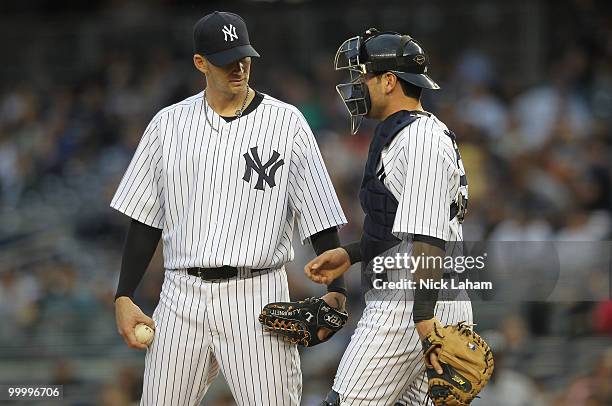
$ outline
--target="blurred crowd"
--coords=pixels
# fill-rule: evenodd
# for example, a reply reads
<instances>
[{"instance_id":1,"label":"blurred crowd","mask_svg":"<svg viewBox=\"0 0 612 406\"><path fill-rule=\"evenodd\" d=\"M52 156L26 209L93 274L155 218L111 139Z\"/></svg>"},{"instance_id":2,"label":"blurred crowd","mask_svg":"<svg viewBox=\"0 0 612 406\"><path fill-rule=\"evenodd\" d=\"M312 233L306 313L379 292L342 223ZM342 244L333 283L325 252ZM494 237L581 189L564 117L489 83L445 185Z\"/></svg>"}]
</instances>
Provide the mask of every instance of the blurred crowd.
<instances>
[{"instance_id":1,"label":"blurred crowd","mask_svg":"<svg viewBox=\"0 0 612 406\"><path fill-rule=\"evenodd\" d=\"M149 120L161 108L203 90L204 81L191 66L189 51L173 49L171 44L133 52L125 46L103 50L103 60L93 68L71 70L69 80L36 80L4 78L0 90L0 351L0 383L18 375L35 381L63 383L75 404L129 404L139 398L143 355L128 350L114 330L113 299L127 219L107 207ZM442 91L426 93L423 104L457 133L469 180L470 206L464 229L466 240L533 241L605 241L612 237L612 31L609 27L577 26L575 40L552 52L535 83L521 83L499 74L502 61L476 48L464 50L432 67L431 75L442 84ZM498 357L495 377L478 404L533 405L604 406L612 403L612 306L606 301L552 304L533 303L512 307L481 304L474 317L485 329ZM342 241L352 241L359 235L362 213L356 198L368 145L375 123L366 123L356 136L348 136L348 116L333 88L340 78L331 70L335 44L326 44L310 58L310 65L295 69L283 63L280 55L264 55L262 62L254 61L251 74L253 88L299 107L314 131L350 224L341 231ZM351 335L348 328L329 344L303 353L305 405L315 404L328 389L338 361ZM157 302L162 275L161 251L157 252L135 300L150 315ZM310 247L296 247L296 260L288 266L293 297L305 297L322 291L304 279L300 268L313 255ZM353 269L349 277L353 315L360 312L358 269ZM206 405L232 404L226 389L217 387Z\"/></svg>"}]
</instances>

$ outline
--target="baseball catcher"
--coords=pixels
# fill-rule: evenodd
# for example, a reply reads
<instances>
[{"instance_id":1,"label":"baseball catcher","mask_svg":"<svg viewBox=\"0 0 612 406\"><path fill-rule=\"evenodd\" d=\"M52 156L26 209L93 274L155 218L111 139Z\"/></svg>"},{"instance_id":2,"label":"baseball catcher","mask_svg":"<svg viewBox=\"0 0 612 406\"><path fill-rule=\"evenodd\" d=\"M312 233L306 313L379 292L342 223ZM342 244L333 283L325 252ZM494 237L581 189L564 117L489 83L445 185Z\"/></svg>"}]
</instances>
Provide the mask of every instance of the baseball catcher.
<instances>
[{"instance_id":1,"label":"baseball catcher","mask_svg":"<svg viewBox=\"0 0 612 406\"><path fill-rule=\"evenodd\" d=\"M320 406L384 405L409 406L425 404L428 397L437 405L468 405L490 378L493 367L493 357L489 348L472 330L472 307L467 290L454 287L464 273L445 260L465 257L462 225L468 208L468 180L455 133L420 103L423 89L437 90L441 87L429 76L429 57L419 42L407 34L369 29L344 41L337 50L334 62L335 70L348 73L346 81L335 86L350 115L351 133L356 134L364 117L379 121L372 135L359 194L360 203L364 213L363 232L359 240L325 252L306 265L305 273L314 282L326 284L346 272L352 264L361 263L363 293L366 306L342 358L330 392ZM402 256L425 260L405 266L394 259Z\"/></svg>"},{"instance_id":2,"label":"baseball catcher","mask_svg":"<svg viewBox=\"0 0 612 406\"><path fill-rule=\"evenodd\" d=\"M348 318L348 313L332 308L321 298L308 298L297 302L279 302L266 304L259 317L259 321L263 324L266 331L278 334L290 343L310 347L324 342L344 326Z\"/></svg>"}]
</instances>

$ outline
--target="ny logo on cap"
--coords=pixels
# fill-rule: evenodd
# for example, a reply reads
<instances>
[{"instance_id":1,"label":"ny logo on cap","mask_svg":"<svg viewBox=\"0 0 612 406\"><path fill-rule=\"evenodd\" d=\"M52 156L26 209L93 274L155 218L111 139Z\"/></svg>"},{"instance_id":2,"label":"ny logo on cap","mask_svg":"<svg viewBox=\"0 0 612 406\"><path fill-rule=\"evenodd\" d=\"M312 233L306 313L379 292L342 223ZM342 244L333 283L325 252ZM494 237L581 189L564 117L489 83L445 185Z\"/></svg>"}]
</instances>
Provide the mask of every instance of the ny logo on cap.
<instances>
[{"instance_id":1,"label":"ny logo on cap","mask_svg":"<svg viewBox=\"0 0 612 406\"><path fill-rule=\"evenodd\" d=\"M228 25L230 26L224 25L222 31L224 35L224 39L227 43L229 37L229 40L233 42L235 40L233 39L238 39L238 35L236 33L236 27L231 24Z\"/></svg>"},{"instance_id":2,"label":"ny logo on cap","mask_svg":"<svg viewBox=\"0 0 612 406\"><path fill-rule=\"evenodd\" d=\"M280 156L278 152L273 150L271 158L263 165L257 151L257 147L250 148L251 156L248 152L242 155L244 156L246 162L246 166L244 175L242 179L247 182L250 182L252 172L255 171L258 175L258 180L255 186L255 189L260 190L264 190L264 180L271 188L277 185L276 184L274 179L276 171L285 163L283 159L278 160ZM269 174L265 173L269 168Z\"/></svg>"}]
</instances>

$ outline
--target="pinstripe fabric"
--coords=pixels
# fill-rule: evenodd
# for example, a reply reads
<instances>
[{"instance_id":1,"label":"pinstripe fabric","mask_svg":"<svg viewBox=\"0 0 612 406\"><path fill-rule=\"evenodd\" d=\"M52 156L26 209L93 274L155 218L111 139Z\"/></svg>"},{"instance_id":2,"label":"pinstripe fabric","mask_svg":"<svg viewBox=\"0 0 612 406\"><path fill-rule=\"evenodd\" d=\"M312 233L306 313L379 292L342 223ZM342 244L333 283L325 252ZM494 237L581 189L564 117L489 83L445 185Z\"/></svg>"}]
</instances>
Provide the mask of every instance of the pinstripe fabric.
<instances>
[{"instance_id":1,"label":"pinstripe fabric","mask_svg":"<svg viewBox=\"0 0 612 406\"><path fill-rule=\"evenodd\" d=\"M265 95L260 105L252 112L228 123L210 108L206 109L203 94L199 93L159 112L149 124L111 203L111 207L141 222L163 230L164 264L166 269L231 266L260 268L279 267L292 260L294 255L291 243L295 221L303 241L318 231L343 225L346 221L313 134L303 116L295 107ZM270 167L259 169L271 177L271 185L263 181L262 176L248 165L248 159L279 165L272 177ZM207 110L212 126L203 117Z\"/></svg>"},{"instance_id":2,"label":"pinstripe fabric","mask_svg":"<svg viewBox=\"0 0 612 406\"><path fill-rule=\"evenodd\" d=\"M423 385L424 366L419 338L412 320L412 301L401 300L392 293L379 291L376 300L370 295L367 305L341 361L332 388L341 395L341 406L376 406L393 405L397 400L408 406L425 404L427 385ZM465 320L472 323L471 305L469 301L455 301L443 302L437 304L435 314L442 324L450 324Z\"/></svg>"},{"instance_id":3,"label":"pinstripe fabric","mask_svg":"<svg viewBox=\"0 0 612 406\"><path fill-rule=\"evenodd\" d=\"M202 401L207 389L221 370L239 406L299 406L302 386L299 354L295 345L289 345L274 335L264 332L257 318L262 307L269 302L290 300L285 269L278 269L250 277L238 278L221 282L205 282L180 270L170 270L166 271L159 303L153 315L156 325L155 338L146 355L143 394L140 405L197 405Z\"/></svg>"},{"instance_id":4,"label":"pinstripe fabric","mask_svg":"<svg viewBox=\"0 0 612 406\"><path fill-rule=\"evenodd\" d=\"M385 172L383 182L399 202L393 229L393 233L399 238L405 238L411 234L419 234L431 236L447 241L459 241L463 239L460 225L456 217L449 222L449 206L456 198L459 191L459 177L466 174L461 160L457 163L456 153L451 138L443 132L449 129L432 114L431 117L420 116L416 121L401 131L383 151L377 171Z\"/></svg>"}]
</instances>

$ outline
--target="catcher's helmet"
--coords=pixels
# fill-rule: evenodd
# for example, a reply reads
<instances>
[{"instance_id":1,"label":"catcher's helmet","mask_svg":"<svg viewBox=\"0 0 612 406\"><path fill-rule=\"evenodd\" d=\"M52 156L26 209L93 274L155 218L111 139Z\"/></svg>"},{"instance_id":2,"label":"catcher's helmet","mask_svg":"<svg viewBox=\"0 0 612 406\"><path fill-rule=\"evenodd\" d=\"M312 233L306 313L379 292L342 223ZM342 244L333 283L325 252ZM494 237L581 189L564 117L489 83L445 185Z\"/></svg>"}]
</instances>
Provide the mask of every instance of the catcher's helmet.
<instances>
[{"instance_id":1,"label":"catcher's helmet","mask_svg":"<svg viewBox=\"0 0 612 406\"><path fill-rule=\"evenodd\" d=\"M334 64L336 70L349 70L352 82L338 85L337 89L351 114L352 132L356 132L361 118L369 112L369 99L366 87L358 80L362 74L391 72L403 80L419 87L431 89L440 89L439 85L427 75L428 58L423 49L416 41L409 36L393 32L380 32L372 27L360 35L346 40L339 48L336 54Z\"/></svg>"}]
</instances>

